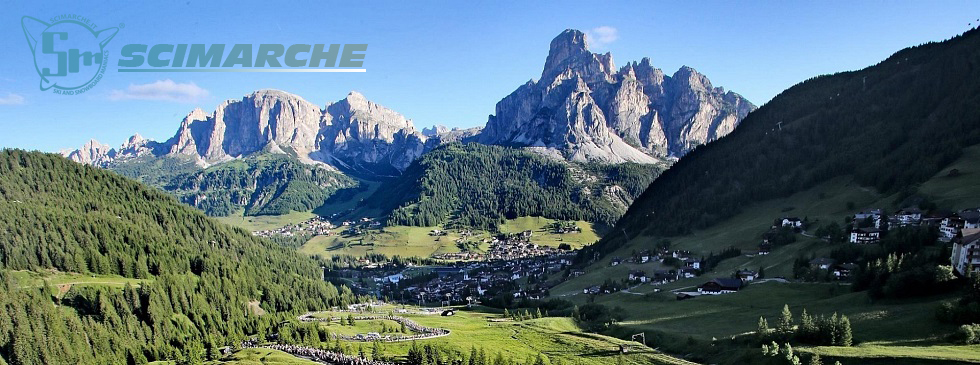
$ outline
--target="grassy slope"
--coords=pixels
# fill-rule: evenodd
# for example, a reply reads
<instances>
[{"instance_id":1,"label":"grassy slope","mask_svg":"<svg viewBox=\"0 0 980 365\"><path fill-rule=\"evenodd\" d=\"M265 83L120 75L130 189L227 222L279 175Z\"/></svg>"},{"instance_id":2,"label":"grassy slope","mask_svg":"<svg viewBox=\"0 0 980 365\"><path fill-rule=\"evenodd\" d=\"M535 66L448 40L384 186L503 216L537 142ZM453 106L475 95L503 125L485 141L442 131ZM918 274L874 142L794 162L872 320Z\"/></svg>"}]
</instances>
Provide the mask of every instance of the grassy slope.
<instances>
[{"instance_id":1,"label":"grassy slope","mask_svg":"<svg viewBox=\"0 0 980 365\"><path fill-rule=\"evenodd\" d=\"M678 302L668 290L691 289L711 277L727 277L734 269L766 267L767 276L791 276L793 258L802 253L818 256L831 250L833 246L824 242L798 235L797 243L775 249L769 256L744 256L723 261L715 271L700 278L682 280L663 286L664 293L654 293L654 286L645 285L629 290L637 294L621 293L597 297L597 302L627 308L626 327L630 330L660 332L669 336L692 336L704 339L725 338L755 330L759 316L765 315L773 320L784 304L789 304L796 314L804 307L812 314L840 312L850 316L856 340L864 343L861 347L850 349L821 347L811 350L822 355L837 355L848 364L847 358L904 358L903 363L916 363L921 354L943 353L947 361L976 361L978 348L974 346L957 346L935 347L941 337L951 333L956 327L938 323L934 318L934 311L940 301L953 299L946 296L900 301L869 302L866 293L850 293L847 287L828 284L789 284L769 283L752 285L738 294L699 298ZM705 254L733 245L747 251L754 251L774 218L786 215L805 216L819 225L868 208L895 209L893 196L881 196L842 177L788 197L753 204L745 208L744 212L711 227L685 236L671 237L672 247ZM957 209L980 206L980 145L966 149L964 156L921 185L920 192L944 207ZM622 279L631 268L655 269L659 264L609 266L608 261L614 256L626 257L634 250L653 248L655 237L633 237L628 245L591 267L586 275L556 287L551 293L579 302L587 300L580 290L609 278ZM946 174L953 168L959 169L962 176L951 178ZM854 202L855 209L847 209L847 202Z\"/></svg>"},{"instance_id":2,"label":"grassy slope","mask_svg":"<svg viewBox=\"0 0 980 365\"><path fill-rule=\"evenodd\" d=\"M921 185L919 192L931 197L941 207L956 209L974 208L980 205L980 146L974 146L964 150L963 157L941 171L935 176ZM948 172L953 169L957 169L961 173L956 177L949 177Z\"/></svg>"},{"instance_id":3,"label":"grassy slope","mask_svg":"<svg viewBox=\"0 0 980 365\"><path fill-rule=\"evenodd\" d=\"M390 226L384 228L384 232L371 231L362 237L319 236L312 239L300 248L300 252L309 255L329 256L346 254L360 256L371 253L391 256L398 255L404 257L428 257L441 253L460 252L455 242L460 236L458 232L452 230L445 236L438 237L430 236L428 232L439 227ZM576 224L583 229L583 233L567 234L551 234L544 228L555 220L537 217L524 217L508 221L499 228L502 233L513 233L531 229L534 233L531 240L539 245L556 246L562 243L567 243L575 249L594 242L599 239L589 222L577 221ZM490 233L483 231L475 231L468 241L477 241L492 237ZM482 250L488 249L486 244L480 244Z\"/></svg>"},{"instance_id":4,"label":"grassy slope","mask_svg":"<svg viewBox=\"0 0 980 365\"><path fill-rule=\"evenodd\" d=\"M40 287L46 284L51 288L52 294L61 297L69 291L72 287L93 286L102 286L120 288L124 287L127 283L137 288L141 283L154 279L139 279L127 278L116 275L103 275L72 273L68 273L52 270L36 272L36 271L17 270L15 271L10 271L12 277L20 286L29 286Z\"/></svg>"},{"instance_id":5,"label":"grassy slope","mask_svg":"<svg viewBox=\"0 0 980 365\"><path fill-rule=\"evenodd\" d=\"M224 359L219 361L206 362L207 365L318 365L319 363L299 358L283 352L270 349L257 348L253 349L247 349L239 351ZM173 365L174 361L161 361L149 363L148 365Z\"/></svg>"},{"instance_id":6,"label":"grassy slope","mask_svg":"<svg viewBox=\"0 0 980 365\"><path fill-rule=\"evenodd\" d=\"M437 315L403 315L425 326L446 328L452 331L450 336L435 339L420 341L420 345L429 341L448 344L468 351L471 347L482 348L492 354L502 351L505 356L522 361L541 352L553 361L559 358L567 362L584 365L613 363L620 344L627 342L606 336L584 333L568 318L545 318L520 322L488 322L502 315L475 311L458 311L456 316L444 317ZM623 357L624 364L690 364L692 363L673 358L649 349L634 352ZM410 342L384 344L386 356L404 356L411 346ZM331 331L343 332L352 328L334 324L329 326ZM361 324L357 324L354 329L360 328Z\"/></svg>"}]
</instances>

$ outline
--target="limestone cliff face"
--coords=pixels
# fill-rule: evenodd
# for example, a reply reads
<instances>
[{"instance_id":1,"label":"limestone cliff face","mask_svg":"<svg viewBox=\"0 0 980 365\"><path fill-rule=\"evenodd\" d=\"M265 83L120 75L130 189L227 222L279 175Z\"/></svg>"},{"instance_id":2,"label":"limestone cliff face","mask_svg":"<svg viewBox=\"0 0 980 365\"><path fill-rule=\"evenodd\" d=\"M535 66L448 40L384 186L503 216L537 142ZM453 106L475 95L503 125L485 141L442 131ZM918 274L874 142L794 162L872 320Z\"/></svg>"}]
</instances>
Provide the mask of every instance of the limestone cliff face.
<instances>
[{"instance_id":1,"label":"limestone cliff face","mask_svg":"<svg viewBox=\"0 0 980 365\"><path fill-rule=\"evenodd\" d=\"M278 153L291 155L306 163L321 163L333 166L379 170L388 173L404 170L411 162L427 150L426 137L416 130L411 121L400 114L368 100L361 94L353 92L343 99L321 108L293 94L275 90L259 90L238 100L228 100L222 103L210 115L199 109L192 110L182 121L174 136L162 143L147 140L138 135L133 136L117 150L92 140L80 149L70 152L65 155L76 162L105 166L115 160L148 155L181 157L191 159L201 166L208 166L262 152Z\"/></svg>"},{"instance_id":2,"label":"limestone cliff face","mask_svg":"<svg viewBox=\"0 0 980 365\"><path fill-rule=\"evenodd\" d=\"M647 58L616 70L610 53L598 54L589 51L586 36L578 30L566 30L553 40L540 80L528 82L500 101L479 138L481 143L538 148L577 162L595 160L606 162L654 162L667 156L680 156L696 146L718 138L730 132L755 106L737 94L713 87L708 79L693 69L684 67L669 78L659 69L653 67Z\"/></svg>"},{"instance_id":3,"label":"limestone cliff face","mask_svg":"<svg viewBox=\"0 0 980 365\"><path fill-rule=\"evenodd\" d=\"M100 165L112 160L117 154L116 150L93 139L85 143L81 148L76 150L63 152L66 157L74 161L81 163L95 165Z\"/></svg>"}]
</instances>

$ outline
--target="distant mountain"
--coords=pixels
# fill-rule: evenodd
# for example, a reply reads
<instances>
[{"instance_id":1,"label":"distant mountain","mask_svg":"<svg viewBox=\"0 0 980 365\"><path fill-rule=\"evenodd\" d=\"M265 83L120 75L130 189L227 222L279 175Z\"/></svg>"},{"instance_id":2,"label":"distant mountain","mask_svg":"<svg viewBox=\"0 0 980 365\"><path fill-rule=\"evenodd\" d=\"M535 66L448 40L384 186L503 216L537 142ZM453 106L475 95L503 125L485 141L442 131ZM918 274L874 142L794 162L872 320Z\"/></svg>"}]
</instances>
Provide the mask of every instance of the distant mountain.
<instances>
[{"instance_id":1,"label":"distant mountain","mask_svg":"<svg viewBox=\"0 0 980 365\"><path fill-rule=\"evenodd\" d=\"M598 54L590 52L585 34L576 30L566 30L553 40L540 79L529 81L499 102L478 139L481 143L534 148L573 161L632 162L651 163L669 156L681 156L697 146L719 138L731 132L755 106L738 94L713 86L707 78L690 67L683 67L672 76L665 76L661 70L653 67L647 57L616 70L610 53Z\"/></svg>"},{"instance_id":2,"label":"distant mountain","mask_svg":"<svg viewBox=\"0 0 980 365\"><path fill-rule=\"evenodd\" d=\"M279 214L294 210L310 210L320 205L336 190L350 188L358 183L348 176L374 180L402 179L397 185L410 187L421 174L438 174L424 164L411 174L404 173L423 155L449 143L477 143L529 150L543 154L551 161L534 160L534 164L547 164L567 175L580 168L563 162L607 164L630 162L649 164L669 163L670 158L729 133L754 106L739 95L711 85L707 78L687 66L668 78L646 58L615 71L611 56L591 53L583 33L569 29L554 39L540 81L530 81L500 102L485 127L461 129L436 125L419 131L409 119L354 92L322 108L295 95L277 90L259 90L241 98L220 103L211 114L196 108L183 119L173 137L161 143L135 135L117 149L92 140L79 149L64 154L73 161L108 168L174 193L180 200L213 215L226 215L243 208L246 214ZM614 207L579 207L553 217L580 217L612 225L639 191L616 198ZM512 177L522 185L528 179L515 163L515 156L527 161L525 154L494 147L480 162L497 164L494 176ZM543 191L547 199L572 204L590 204L590 193L559 189ZM446 160L443 168L466 175L478 170L470 159ZM459 201L464 205L438 208L446 211L467 210L480 214L498 215L482 206L466 207L467 200ZM388 203L407 202L425 191L404 191L404 196L387 196ZM618 183L600 174L591 177L595 182L581 187ZM527 209L543 215L551 209ZM647 166L648 171L659 171L663 166ZM460 182L475 176L453 176ZM412 219L394 219L406 223Z\"/></svg>"},{"instance_id":3,"label":"distant mountain","mask_svg":"<svg viewBox=\"0 0 980 365\"><path fill-rule=\"evenodd\" d=\"M526 216L542 216L555 219L591 221L607 227L616 222L636 196L662 171L663 166L628 163L619 164L577 163L553 159L527 150L475 144L452 143L438 148L424 155L410 166L400 178L388 181L362 203L361 208L384 212L388 216L390 224L424 226L443 225L495 229L503 220Z\"/></svg>"},{"instance_id":4,"label":"distant mountain","mask_svg":"<svg viewBox=\"0 0 980 365\"><path fill-rule=\"evenodd\" d=\"M964 148L980 143L980 32L975 29L943 42L927 44L902 50L876 65L860 70L813 78L791 87L745 119L739 128L723 139L692 151L657 178L630 208L618 224L630 235L671 236L704 228L739 213L746 204L788 196L839 176L851 176L859 185L873 188L885 195L909 196L916 194L917 185L933 176L963 154ZM608 245L622 236L601 243Z\"/></svg>"},{"instance_id":5,"label":"distant mountain","mask_svg":"<svg viewBox=\"0 0 980 365\"><path fill-rule=\"evenodd\" d=\"M92 140L79 149L65 155L74 161L103 167L114 161L144 156L166 156L187 158L204 167L263 152L286 154L308 164L321 163L325 165L356 171L391 175L405 169L411 162L425 151L428 137L417 131L411 121L400 114L368 100L358 92L352 92L345 98L321 108L293 94L275 90L259 90L238 100L224 101L210 115L197 108L184 118L174 136L165 142L148 141L137 134L117 150Z\"/></svg>"}]
</instances>

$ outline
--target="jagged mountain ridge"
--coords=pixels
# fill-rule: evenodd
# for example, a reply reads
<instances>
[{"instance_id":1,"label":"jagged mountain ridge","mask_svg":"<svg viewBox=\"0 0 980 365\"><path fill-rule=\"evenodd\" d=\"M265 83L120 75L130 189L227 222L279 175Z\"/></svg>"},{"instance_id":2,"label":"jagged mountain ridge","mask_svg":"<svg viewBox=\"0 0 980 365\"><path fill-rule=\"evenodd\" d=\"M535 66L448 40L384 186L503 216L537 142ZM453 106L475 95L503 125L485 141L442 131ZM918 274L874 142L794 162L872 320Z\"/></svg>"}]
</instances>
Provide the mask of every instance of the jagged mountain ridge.
<instances>
[{"instance_id":1,"label":"jagged mountain ridge","mask_svg":"<svg viewBox=\"0 0 980 365\"><path fill-rule=\"evenodd\" d=\"M259 90L238 100L228 100L222 103L209 115L199 108L192 111L183 119L175 135L164 142L149 141L136 134L117 150L93 140L78 149L65 155L74 161L104 167L113 161L151 155L188 158L203 168L261 152L288 154L307 164L323 163L330 166L392 174L396 174L427 150L426 141L430 138L416 130L411 120L392 110L370 101L358 92L351 92L345 98L321 108L296 95L276 90Z\"/></svg>"},{"instance_id":2,"label":"jagged mountain ridge","mask_svg":"<svg viewBox=\"0 0 980 365\"><path fill-rule=\"evenodd\" d=\"M723 136L732 131L745 116L756 107L738 94L712 86L708 78L686 65L670 77L651 65L649 58L630 63L616 71L611 53L599 54L590 52L584 32L568 29L553 40L540 79L529 81L499 102L479 138L481 143L526 147L547 151L573 161L632 162L650 163L669 156L681 156L695 147Z\"/></svg>"},{"instance_id":3,"label":"jagged mountain ridge","mask_svg":"<svg viewBox=\"0 0 980 365\"><path fill-rule=\"evenodd\" d=\"M244 157L262 151L289 154L308 164L320 163L348 170L396 176L422 154L443 143L460 141L529 148L574 161L655 163L669 156L681 156L695 147L728 134L755 106L736 93L712 86L708 78L686 65L669 77L651 65L649 58L629 63L617 71L609 52L603 55L590 52L585 34L576 30L566 30L553 40L540 79L524 84L497 104L495 113L483 128L451 129L441 126L417 130L411 120L392 110L370 101L356 91L322 108L296 95L276 90L259 90L240 99L223 101L210 115L199 108L192 111L183 119L175 135L165 142L157 142L134 135L117 150L93 140L65 155L74 161L104 167L111 161L149 155L185 157L204 167Z\"/></svg>"}]
</instances>

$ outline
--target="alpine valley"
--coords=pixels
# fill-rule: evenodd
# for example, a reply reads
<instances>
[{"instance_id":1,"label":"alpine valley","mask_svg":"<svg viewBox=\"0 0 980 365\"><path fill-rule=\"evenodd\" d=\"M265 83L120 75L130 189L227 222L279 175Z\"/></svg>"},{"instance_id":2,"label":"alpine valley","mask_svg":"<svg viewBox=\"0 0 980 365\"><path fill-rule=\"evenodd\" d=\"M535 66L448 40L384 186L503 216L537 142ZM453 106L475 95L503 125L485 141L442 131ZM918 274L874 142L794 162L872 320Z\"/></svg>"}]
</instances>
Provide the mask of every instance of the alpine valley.
<instances>
[{"instance_id":1,"label":"alpine valley","mask_svg":"<svg viewBox=\"0 0 980 365\"><path fill-rule=\"evenodd\" d=\"M356 92L322 106L281 90L261 90L220 104L212 111L193 109L166 142L134 136L116 149L93 140L61 155L12 149L0 149L0 365L80 364L229 365L504 365L719 364L724 365L979 364L980 353L980 28L950 38L903 49L872 66L802 80L758 108L740 95L712 85L708 78L686 65L668 76L647 58L616 66L610 53L592 53L586 33L567 29L552 40L541 74L502 98L482 128L424 127Z\"/></svg>"}]
</instances>

